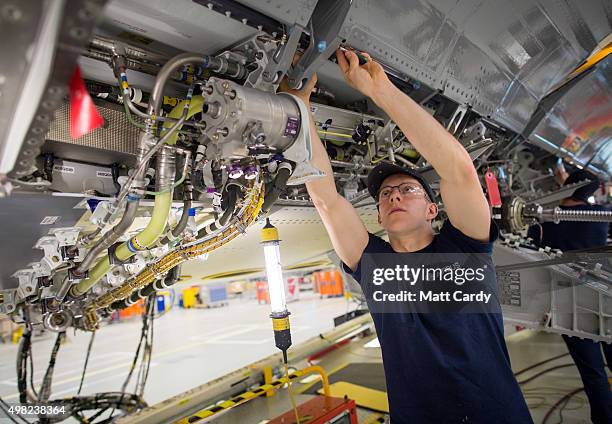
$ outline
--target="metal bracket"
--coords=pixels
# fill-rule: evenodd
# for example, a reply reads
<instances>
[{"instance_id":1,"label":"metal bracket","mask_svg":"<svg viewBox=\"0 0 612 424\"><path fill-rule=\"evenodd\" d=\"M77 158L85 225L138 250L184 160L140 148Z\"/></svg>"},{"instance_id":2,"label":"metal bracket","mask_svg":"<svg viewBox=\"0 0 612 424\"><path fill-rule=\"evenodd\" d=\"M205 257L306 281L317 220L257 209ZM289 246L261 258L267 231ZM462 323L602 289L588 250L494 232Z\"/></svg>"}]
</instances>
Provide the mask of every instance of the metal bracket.
<instances>
[{"instance_id":1,"label":"metal bracket","mask_svg":"<svg viewBox=\"0 0 612 424\"><path fill-rule=\"evenodd\" d=\"M299 62L292 68L288 74L288 83L291 88L298 89L306 85L316 71L333 53L340 45L342 40L339 34L351 7L352 0L330 0L328 1L318 1L308 24L308 28L310 31L310 44L305 51Z\"/></svg>"},{"instance_id":2,"label":"metal bracket","mask_svg":"<svg viewBox=\"0 0 612 424\"><path fill-rule=\"evenodd\" d=\"M263 80L269 83L278 85L291 66L297 49L300 38L304 31L304 28L300 25L295 24L289 30L289 38L283 43L281 43L271 57L262 73Z\"/></svg>"},{"instance_id":3,"label":"metal bracket","mask_svg":"<svg viewBox=\"0 0 612 424\"><path fill-rule=\"evenodd\" d=\"M65 246L71 246L76 244L78 236L82 229L81 227L66 227L64 228L55 228L50 230L49 234L54 236L58 239L60 247Z\"/></svg>"},{"instance_id":4,"label":"metal bracket","mask_svg":"<svg viewBox=\"0 0 612 424\"><path fill-rule=\"evenodd\" d=\"M16 308L15 297L16 293L16 289L10 289L8 290L0 290L0 313L8 314L14 312Z\"/></svg>"}]
</instances>

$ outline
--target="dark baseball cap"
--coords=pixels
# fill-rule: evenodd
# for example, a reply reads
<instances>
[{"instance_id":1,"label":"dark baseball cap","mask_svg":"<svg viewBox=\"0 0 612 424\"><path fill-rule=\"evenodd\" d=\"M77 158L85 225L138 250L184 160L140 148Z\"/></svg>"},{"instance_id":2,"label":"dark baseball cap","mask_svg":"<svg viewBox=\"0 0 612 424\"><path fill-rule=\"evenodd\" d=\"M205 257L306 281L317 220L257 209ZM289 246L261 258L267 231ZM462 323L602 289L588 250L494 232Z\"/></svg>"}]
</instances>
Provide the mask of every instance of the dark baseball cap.
<instances>
[{"instance_id":1,"label":"dark baseball cap","mask_svg":"<svg viewBox=\"0 0 612 424\"><path fill-rule=\"evenodd\" d=\"M586 185L575 190L571 197L576 200L580 200L586 202L588 202L589 197L593 195L598 189L600 185L600 181L596 176L591 173L584 170L578 170L571 173L565 181L564 186L584 181L589 181L589 184Z\"/></svg>"},{"instance_id":2,"label":"dark baseball cap","mask_svg":"<svg viewBox=\"0 0 612 424\"><path fill-rule=\"evenodd\" d=\"M418 181L424 189L431 202L435 202L435 196L433 191L427 182L419 172L412 169L402 167L386 162L382 162L373 168L368 175L367 183L367 187L370 194L375 200L378 200L377 195L384 180L391 175L400 174L406 175L411 177Z\"/></svg>"}]
</instances>

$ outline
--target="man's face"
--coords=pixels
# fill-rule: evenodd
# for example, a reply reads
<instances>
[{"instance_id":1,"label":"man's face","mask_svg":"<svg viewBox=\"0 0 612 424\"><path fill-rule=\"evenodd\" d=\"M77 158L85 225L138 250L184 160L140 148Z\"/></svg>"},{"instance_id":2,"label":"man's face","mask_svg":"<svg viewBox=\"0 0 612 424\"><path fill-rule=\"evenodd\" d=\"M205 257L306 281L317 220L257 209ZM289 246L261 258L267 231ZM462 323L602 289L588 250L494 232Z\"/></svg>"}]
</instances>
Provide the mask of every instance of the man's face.
<instances>
[{"instance_id":1,"label":"man's face","mask_svg":"<svg viewBox=\"0 0 612 424\"><path fill-rule=\"evenodd\" d=\"M437 214L437 206L430 202L425 191L420 183L415 179L409 176L401 174L397 174L388 177L384 180L379 190L378 196L379 212L379 223L387 232L400 234L412 232L417 229L421 228L430 228L430 222Z\"/></svg>"}]
</instances>

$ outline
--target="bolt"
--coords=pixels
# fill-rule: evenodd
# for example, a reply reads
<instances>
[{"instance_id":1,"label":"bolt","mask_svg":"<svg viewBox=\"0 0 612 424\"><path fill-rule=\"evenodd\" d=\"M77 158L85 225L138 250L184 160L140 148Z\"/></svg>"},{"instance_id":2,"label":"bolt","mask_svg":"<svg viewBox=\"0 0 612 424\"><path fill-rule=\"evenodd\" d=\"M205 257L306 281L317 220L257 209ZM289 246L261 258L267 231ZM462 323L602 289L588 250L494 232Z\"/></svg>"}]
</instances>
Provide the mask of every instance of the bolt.
<instances>
[{"instance_id":1,"label":"bolt","mask_svg":"<svg viewBox=\"0 0 612 424\"><path fill-rule=\"evenodd\" d=\"M226 90L229 89L229 83L226 81L222 83L222 88Z\"/></svg>"},{"instance_id":2,"label":"bolt","mask_svg":"<svg viewBox=\"0 0 612 424\"><path fill-rule=\"evenodd\" d=\"M23 17L23 13L22 12L19 8L12 4L8 4L3 7L1 12L2 16L8 21L11 22L15 22L19 21Z\"/></svg>"}]
</instances>

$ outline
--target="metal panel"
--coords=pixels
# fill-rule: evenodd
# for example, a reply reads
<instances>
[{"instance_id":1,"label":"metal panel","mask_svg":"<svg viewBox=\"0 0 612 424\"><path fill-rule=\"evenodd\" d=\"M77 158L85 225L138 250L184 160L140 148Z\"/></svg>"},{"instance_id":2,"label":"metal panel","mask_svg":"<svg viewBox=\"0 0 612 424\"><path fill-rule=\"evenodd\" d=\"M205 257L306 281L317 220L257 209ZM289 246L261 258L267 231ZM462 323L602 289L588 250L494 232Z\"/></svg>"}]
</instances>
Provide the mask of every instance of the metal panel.
<instances>
[{"instance_id":1,"label":"metal panel","mask_svg":"<svg viewBox=\"0 0 612 424\"><path fill-rule=\"evenodd\" d=\"M576 2L570 1L540 3L530 0L507 2L501 0L477 1L465 0L457 1L423 0L373 2L355 0L343 32L351 45L367 51L375 58L404 75L420 80L437 89L444 90L445 95L460 103L468 103L478 112L508 126L515 131L522 130L542 97L585 58L603 34L611 33L612 27L608 19L583 19L587 16L610 14L603 1Z\"/></svg>"},{"instance_id":2,"label":"metal panel","mask_svg":"<svg viewBox=\"0 0 612 424\"><path fill-rule=\"evenodd\" d=\"M152 49L155 44L154 40L181 50L206 54L213 54L240 40L254 35L257 30L190 0L174 0L170 2L163 0L114 0L109 3L105 11L105 27L111 25L119 28L125 33L135 34L145 39L147 43L151 43Z\"/></svg>"},{"instance_id":3,"label":"metal panel","mask_svg":"<svg viewBox=\"0 0 612 424\"><path fill-rule=\"evenodd\" d=\"M140 130L129 122L123 108L109 103L96 102L96 106L98 111L105 120L105 126L97 129L75 140L71 138L69 128L69 104L65 103L59 107L55 114L45 139L76 146L82 146L120 153L124 155L136 155ZM94 161L98 163L103 162L100 158L93 158L89 161ZM65 158L84 160L81 158L68 156Z\"/></svg>"},{"instance_id":4,"label":"metal panel","mask_svg":"<svg viewBox=\"0 0 612 424\"><path fill-rule=\"evenodd\" d=\"M589 161L592 165L612 173L612 101L612 54L598 64L566 93L553 107L547 115L538 125L529 137L532 142L548 150L559 154L581 165L586 165Z\"/></svg>"},{"instance_id":5,"label":"metal panel","mask_svg":"<svg viewBox=\"0 0 612 424\"><path fill-rule=\"evenodd\" d=\"M565 265L547 267L533 268L498 273L498 279L502 308L505 321L537 329L608 342L612 341L612 321L610 314L612 307L612 285L602 283L596 280L590 281L589 277L581 277L579 273ZM497 266L513 263L531 262L547 258L546 254L521 248L513 248L496 243L494 251L494 260Z\"/></svg>"},{"instance_id":6,"label":"metal panel","mask_svg":"<svg viewBox=\"0 0 612 424\"><path fill-rule=\"evenodd\" d=\"M84 209L74 209L81 199L66 197L49 196L48 194L14 192L12 196L5 198L0 198L0 234L2 234L2 243L0 243L0 288L15 288L19 285L17 279L11 277L16 270L26 268L29 263L39 261L43 255L43 251L32 248L40 237L48 235L50 229L74 226L83 214ZM47 219L48 225L41 224L45 217L57 217L57 220Z\"/></svg>"},{"instance_id":7,"label":"metal panel","mask_svg":"<svg viewBox=\"0 0 612 424\"><path fill-rule=\"evenodd\" d=\"M10 145L12 151L18 146L23 146L17 155L7 153L7 148L2 153L2 172L11 172L10 176L27 175L33 171L33 165L49 123L51 115L60 103L65 94L67 82L74 72L75 63L81 47L89 38L97 17L105 0L76 0L68 2L55 1L39 2L45 11L45 22L42 28L33 27L39 37L36 42L26 45L18 44L5 46L10 51L17 51L29 58L26 76L27 80L19 95L13 98L20 100L14 107L17 119L12 119L10 127L11 134ZM7 85L20 85L23 80L24 73L4 75Z\"/></svg>"}]
</instances>

